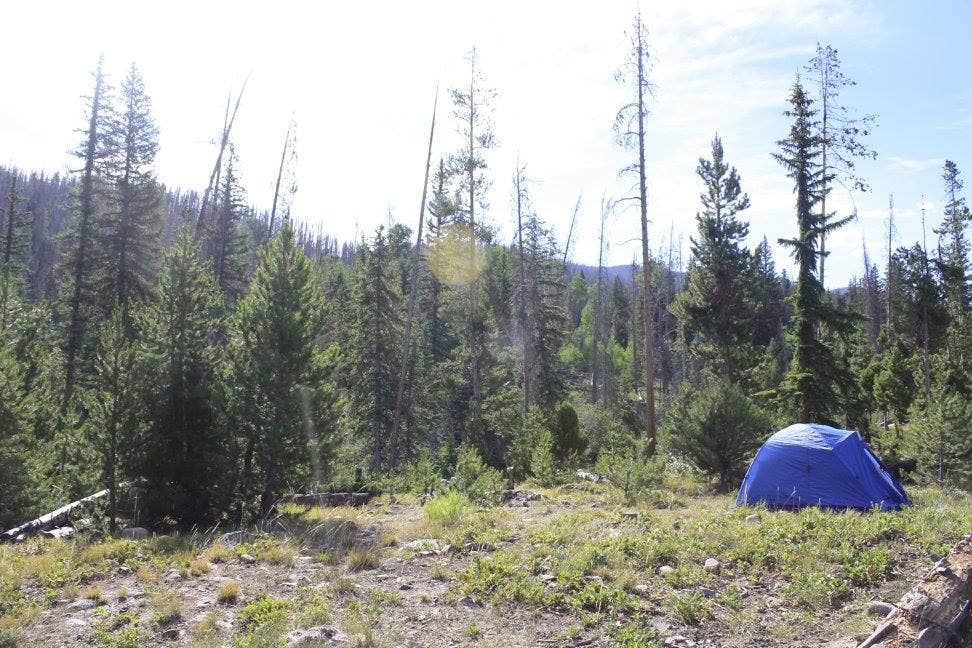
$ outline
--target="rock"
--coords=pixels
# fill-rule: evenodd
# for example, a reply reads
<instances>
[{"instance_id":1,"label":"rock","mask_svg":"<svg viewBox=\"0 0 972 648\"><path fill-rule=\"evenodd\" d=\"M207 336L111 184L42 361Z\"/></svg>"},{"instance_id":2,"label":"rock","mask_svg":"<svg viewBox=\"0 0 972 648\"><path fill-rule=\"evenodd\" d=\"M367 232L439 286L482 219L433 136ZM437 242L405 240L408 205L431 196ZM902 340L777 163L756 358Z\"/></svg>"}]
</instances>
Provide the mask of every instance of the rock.
<instances>
[{"instance_id":1,"label":"rock","mask_svg":"<svg viewBox=\"0 0 972 648\"><path fill-rule=\"evenodd\" d=\"M855 648L860 642L853 637L844 637L831 641L824 645L824 648Z\"/></svg>"},{"instance_id":2,"label":"rock","mask_svg":"<svg viewBox=\"0 0 972 648\"><path fill-rule=\"evenodd\" d=\"M868 605L867 610L868 614L879 616L885 616L894 610L894 606L886 602L878 600L873 600Z\"/></svg>"},{"instance_id":3,"label":"rock","mask_svg":"<svg viewBox=\"0 0 972 648\"><path fill-rule=\"evenodd\" d=\"M638 516L638 511L621 511L619 516L623 519L628 520L635 520Z\"/></svg>"},{"instance_id":4,"label":"rock","mask_svg":"<svg viewBox=\"0 0 972 648\"><path fill-rule=\"evenodd\" d=\"M407 542L402 545L403 549L419 553L421 555L432 555L439 552L441 548L437 540L425 538L426 539L418 539Z\"/></svg>"},{"instance_id":5,"label":"rock","mask_svg":"<svg viewBox=\"0 0 972 648\"><path fill-rule=\"evenodd\" d=\"M538 493L522 490L505 490L502 495L502 501L510 505L520 505L527 506L528 502L540 500L543 497Z\"/></svg>"},{"instance_id":6,"label":"rock","mask_svg":"<svg viewBox=\"0 0 972 648\"><path fill-rule=\"evenodd\" d=\"M758 514L750 514L745 517L745 521L748 523L758 523L762 520Z\"/></svg>"},{"instance_id":7,"label":"rock","mask_svg":"<svg viewBox=\"0 0 972 648\"><path fill-rule=\"evenodd\" d=\"M658 568L659 575L664 576L671 574L676 570L668 565L663 565Z\"/></svg>"},{"instance_id":8,"label":"rock","mask_svg":"<svg viewBox=\"0 0 972 648\"><path fill-rule=\"evenodd\" d=\"M120 534L122 538L131 539L143 539L148 537L149 533L147 529L143 527L130 527L122 530Z\"/></svg>"},{"instance_id":9,"label":"rock","mask_svg":"<svg viewBox=\"0 0 972 648\"><path fill-rule=\"evenodd\" d=\"M70 610L87 610L92 609L98 606L98 602L94 600L84 598L86 599L79 599L68 606Z\"/></svg>"},{"instance_id":10,"label":"rock","mask_svg":"<svg viewBox=\"0 0 972 648\"><path fill-rule=\"evenodd\" d=\"M467 552L479 551L488 553L495 551L495 546L491 543L487 542L483 542L475 543L470 542L465 544L462 548Z\"/></svg>"},{"instance_id":11,"label":"rock","mask_svg":"<svg viewBox=\"0 0 972 648\"><path fill-rule=\"evenodd\" d=\"M217 629L222 632L231 634L234 630L234 625L232 621L224 619L220 619L214 624Z\"/></svg>"},{"instance_id":12,"label":"rock","mask_svg":"<svg viewBox=\"0 0 972 648\"><path fill-rule=\"evenodd\" d=\"M717 559L713 558L707 558L704 564L704 570L711 573L715 573L720 570L721 564Z\"/></svg>"},{"instance_id":13,"label":"rock","mask_svg":"<svg viewBox=\"0 0 972 648\"><path fill-rule=\"evenodd\" d=\"M291 631L286 637L288 646L319 646L324 644L329 645L336 643L348 643L349 639L347 635L335 629L322 626L318 626L307 629L299 629Z\"/></svg>"},{"instance_id":14,"label":"rock","mask_svg":"<svg viewBox=\"0 0 972 648\"><path fill-rule=\"evenodd\" d=\"M172 583L177 582L183 579L182 574L177 571L173 570L168 572L164 578L163 577L163 582L168 583Z\"/></svg>"},{"instance_id":15,"label":"rock","mask_svg":"<svg viewBox=\"0 0 972 648\"><path fill-rule=\"evenodd\" d=\"M636 593L642 596L646 596L650 593L650 589L648 585L642 583L638 583L640 584L635 585L634 590Z\"/></svg>"},{"instance_id":16,"label":"rock","mask_svg":"<svg viewBox=\"0 0 972 648\"><path fill-rule=\"evenodd\" d=\"M182 630L177 627L170 627L162 630L161 634L162 638L172 641L177 640L182 637Z\"/></svg>"},{"instance_id":17,"label":"rock","mask_svg":"<svg viewBox=\"0 0 972 648\"><path fill-rule=\"evenodd\" d=\"M253 564L257 562L257 559L253 556L247 553L244 553L239 556L240 561L246 564Z\"/></svg>"},{"instance_id":18,"label":"rock","mask_svg":"<svg viewBox=\"0 0 972 648\"><path fill-rule=\"evenodd\" d=\"M699 586L698 590L704 598L710 599L716 597L716 592L710 588L703 586Z\"/></svg>"},{"instance_id":19,"label":"rock","mask_svg":"<svg viewBox=\"0 0 972 648\"><path fill-rule=\"evenodd\" d=\"M79 628L87 627L88 623L82 619L73 617L66 620L66 625L70 627Z\"/></svg>"},{"instance_id":20,"label":"rock","mask_svg":"<svg viewBox=\"0 0 972 648\"><path fill-rule=\"evenodd\" d=\"M666 638L664 642L664 646L680 646L689 645L689 641L686 637L679 635L673 635Z\"/></svg>"},{"instance_id":21,"label":"rock","mask_svg":"<svg viewBox=\"0 0 972 648\"><path fill-rule=\"evenodd\" d=\"M230 532L223 534L220 538L220 543L228 547L233 547L243 542L247 536L247 532L243 530L239 530L237 531Z\"/></svg>"}]
</instances>

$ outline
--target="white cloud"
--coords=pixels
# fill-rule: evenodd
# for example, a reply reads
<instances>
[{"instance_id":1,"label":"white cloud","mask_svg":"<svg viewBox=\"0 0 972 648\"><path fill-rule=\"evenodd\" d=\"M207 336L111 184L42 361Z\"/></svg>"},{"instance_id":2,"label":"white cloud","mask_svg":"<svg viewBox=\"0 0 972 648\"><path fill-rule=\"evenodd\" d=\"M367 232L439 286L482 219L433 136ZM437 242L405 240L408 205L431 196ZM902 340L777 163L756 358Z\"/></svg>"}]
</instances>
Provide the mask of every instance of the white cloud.
<instances>
[{"instance_id":1,"label":"white cloud","mask_svg":"<svg viewBox=\"0 0 972 648\"><path fill-rule=\"evenodd\" d=\"M891 155L887 158L892 164L907 172L916 173L922 172L934 168L941 167L944 163L944 158L938 158L916 159L901 156Z\"/></svg>"}]
</instances>

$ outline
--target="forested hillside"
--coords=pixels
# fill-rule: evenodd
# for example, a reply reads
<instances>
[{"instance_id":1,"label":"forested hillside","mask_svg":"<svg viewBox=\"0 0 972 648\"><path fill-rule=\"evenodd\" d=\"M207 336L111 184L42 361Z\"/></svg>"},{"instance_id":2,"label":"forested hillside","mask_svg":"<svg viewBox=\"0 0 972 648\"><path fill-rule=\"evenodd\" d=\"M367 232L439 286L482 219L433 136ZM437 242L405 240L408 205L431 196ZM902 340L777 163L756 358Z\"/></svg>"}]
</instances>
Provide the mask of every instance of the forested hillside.
<instances>
[{"instance_id":1,"label":"forested hillside","mask_svg":"<svg viewBox=\"0 0 972 648\"><path fill-rule=\"evenodd\" d=\"M201 192L168 188L154 171L159 139L149 92L135 64L121 79L107 79L100 61L93 74L71 176L45 175L14 167L0 168L0 524L9 525L102 488L113 491L105 516L113 530L119 515L156 528L242 523L265 516L288 493L367 485L382 490L420 489L473 469L483 498L496 491L501 473L552 485L570 468L593 467L635 495L666 469L696 471L724 490L736 487L754 450L772 430L795 421L823 422L859 430L886 462L912 480L968 487L972 476L972 326L967 208L960 169L947 160L939 185L926 188L945 203L942 212L923 214L924 239L897 249L864 251L858 279L841 291L824 290L827 237L855 215L833 212L826 201L837 182L866 192L868 179L857 177L854 160L878 155L867 142L874 116L842 104L843 77L836 51L823 45L779 105L792 126L766 147L793 185L792 237L782 241L798 265L793 277L777 271L768 240L750 250L746 184L717 134L699 156L697 230L685 255L656 229L646 191L645 134L650 98L648 51L639 19L619 79L632 101L617 113L618 140L630 153L633 194L601 203L601 250L611 238L603 225L609 215L641 220L641 259L629 268L579 267L530 201L531 178L521 166L513 177L514 213L488 208L484 188L507 181L489 168L494 90L473 49L468 59L470 83L441 96L430 139L444 128L459 128L464 146L435 160L430 146L422 213L416 222L398 223L340 242L290 210L288 164L295 143L288 129L272 207L256 209L240 182L232 127L243 93L228 108L211 177ZM503 219L515 228L512 243L495 235Z\"/></svg>"}]
</instances>

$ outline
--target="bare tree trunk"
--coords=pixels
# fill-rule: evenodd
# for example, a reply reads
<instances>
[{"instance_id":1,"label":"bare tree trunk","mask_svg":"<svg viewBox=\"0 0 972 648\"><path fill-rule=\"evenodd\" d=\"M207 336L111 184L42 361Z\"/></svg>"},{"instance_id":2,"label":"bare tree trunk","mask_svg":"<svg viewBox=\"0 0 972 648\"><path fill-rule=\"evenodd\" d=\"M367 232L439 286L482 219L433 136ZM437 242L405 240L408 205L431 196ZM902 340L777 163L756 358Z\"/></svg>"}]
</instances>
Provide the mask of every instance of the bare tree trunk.
<instances>
[{"instance_id":1,"label":"bare tree trunk","mask_svg":"<svg viewBox=\"0 0 972 648\"><path fill-rule=\"evenodd\" d=\"M411 265L408 308L403 333L401 364L396 393L396 401L390 437L389 465L393 470L398 464L399 444L398 439L404 403L405 388L410 356L411 335L417 300L419 279L418 274L421 253L425 210L436 114L438 94L438 85L434 101L421 199L416 241L412 256Z\"/></svg>"},{"instance_id":2,"label":"bare tree trunk","mask_svg":"<svg viewBox=\"0 0 972 648\"><path fill-rule=\"evenodd\" d=\"M533 361L531 336L529 331L526 301L525 258L523 239L522 208L523 186L522 188L523 173L518 161L515 180L517 219L517 232L519 257L518 320L519 333L521 340L523 359L523 411L524 417L528 413L531 405Z\"/></svg>"},{"instance_id":3,"label":"bare tree trunk","mask_svg":"<svg viewBox=\"0 0 972 648\"><path fill-rule=\"evenodd\" d=\"M826 201L827 195L827 155L829 146L828 137L828 104L827 99L828 89L827 66L823 65L820 70L821 78L821 90L822 112L821 118L822 138L822 162L821 223L826 225L827 221ZM820 260L819 269L821 286L824 284L825 276L826 246L826 231L820 231Z\"/></svg>"},{"instance_id":4,"label":"bare tree trunk","mask_svg":"<svg viewBox=\"0 0 972 648\"><path fill-rule=\"evenodd\" d=\"M200 233L205 223L205 212L210 195L218 186L224 152L228 144L230 135L248 79L244 80L231 114L229 110L229 97L227 103L227 109L224 118L224 127L221 136L219 152L207 187L203 195L200 206L200 211L196 226L196 234Z\"/></svg>"},{"instance_id":5,"label":"bare tree trunk","mask_svg":"<svg viewBox=\"0 0 972 648\"><path fill-rule=\"evenodd\" d=\"M637 88L639 176L639 187L642 253L644 330L644 360L646 400L645 415L645 442L644 453L647 458L655 455L656 445L655 378L654 339L652 273L652 261L649 248L647 206L646 168L645 162L644 91L645 84L643 28L639 17L637 37L637 63L638 71Z\"/></svg>"},{"instance_id":6,"label":"bare tree trunk","mask_svg":"<svg viewBox=\"0 0 972 648\"><path fill-rule=\"evenodd\" d=\"M887 325L889 334L893 334L893 287L892 262L893 252L892 241L894 222L894 211L893 194L889 194L889 204L888 233L887 242L888 246L887 267L887 284L886 288L887 296Z\"/></svg>"},{"instance_id":7,"label":"bare tree trunk","mask_svg":"<svg viewBox=\"0 0 972 648\"><path fill-rule=\"evenodd\" d=\"M478 416L482 406L479 329L478 314L478 287L477 256L478 252L475 213L475 107L475 50L472 52L469 101L469 123L468 134L469 158L467 162L468 172L470 247L472 270L475 273L469 284L469 295L467 332L470 346L470 369L472 385L474 413Z\"/></svg>"},{"instance_id":8,"label":"bare tree trunk","mask_svg":"<svg viewBox=\"0 0 972 648\"><path fill-rule=\"evenodd\" d=\"M607 211L602 200L602 209L599 236L599 248L598 263L595 292L595 301L593 311L592 349L591 364L591 389L590 402L594 404L598 402L600 350L601 301L603 272L604 226L605 224Z\"/></svg>"},{"instance_id":9,"label":"bare tree trunk","mask_svg":"<svg viewBox=\"0 0 972 648\"><path fill-rule=\"evenodd\" d=\"M271 210L268 226L268 239L272 237L275 220L280 188L286 157L290 143L291 131L294 123L290 122L287 129L283 148L279 164Z\"/></svg>"}]
</instances>

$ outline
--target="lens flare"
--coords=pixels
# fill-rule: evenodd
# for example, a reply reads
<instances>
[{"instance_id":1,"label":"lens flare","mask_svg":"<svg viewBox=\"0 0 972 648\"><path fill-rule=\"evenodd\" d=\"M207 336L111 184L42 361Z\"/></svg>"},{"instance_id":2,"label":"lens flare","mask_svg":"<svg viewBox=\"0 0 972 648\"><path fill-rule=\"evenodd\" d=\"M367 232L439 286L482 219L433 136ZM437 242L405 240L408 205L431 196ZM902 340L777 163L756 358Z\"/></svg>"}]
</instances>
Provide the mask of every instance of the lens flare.
<instances>
[{"instance_id":1,"label":"lens flare","mask_svg":"<svg viewBox=\"0 0 972 648\"><path fill-rule=\"evenodd\" d=\"M429 247L426 254L430 270L441 283L451 286L460 286L469 284L480 274L485 265L485 253L478 241L474 237L472 228L467 224L452 224L442 228L440 235Z\"/></svg>"}]
</instances>

